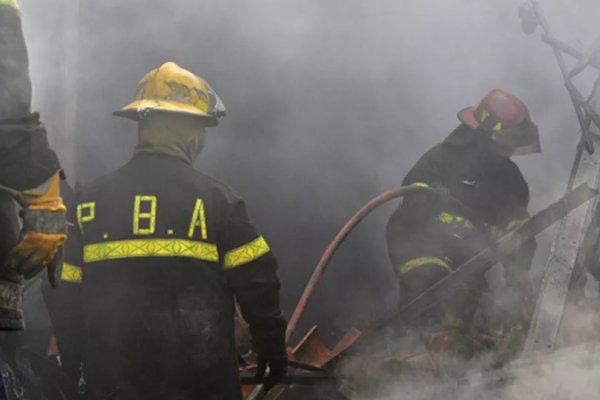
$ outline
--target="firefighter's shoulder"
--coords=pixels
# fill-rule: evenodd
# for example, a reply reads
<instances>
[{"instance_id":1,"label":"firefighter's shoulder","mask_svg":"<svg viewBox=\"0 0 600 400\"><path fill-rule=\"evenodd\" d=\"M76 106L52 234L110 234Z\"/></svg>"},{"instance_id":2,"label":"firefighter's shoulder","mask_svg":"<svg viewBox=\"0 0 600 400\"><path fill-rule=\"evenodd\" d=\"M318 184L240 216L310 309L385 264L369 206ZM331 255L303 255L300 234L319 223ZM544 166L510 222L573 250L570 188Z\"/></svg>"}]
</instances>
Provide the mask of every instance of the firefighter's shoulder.
<instances>
[{"instance_id":1,"label":"firefighter's shoulder","mask_svg":"<svg viewBox=\"0 0 600 400\"><path fill-rule=\"evenodd\" d=\"M224 182L219 179L199 171L193 169L195 177L198 181L202 182L211 189L211 191L215 199L231 204L239 202L243 202L242 196L234 189L228 184Z\"/></svg>"},{"instance_id":2,"label":"firefighter's shoulder","mask_svg":"<svg viewBox=\"0 0 600 400\"><path fill-rule=\"evenodd\" d=\"M100 192L104 190L110 190L112 184L117 178L120 174L121 168L91 180L83 184L77 184L74 189L77 198L80 200L83 198L87 197L91 194Z\"/></svg>"}]
</instances>

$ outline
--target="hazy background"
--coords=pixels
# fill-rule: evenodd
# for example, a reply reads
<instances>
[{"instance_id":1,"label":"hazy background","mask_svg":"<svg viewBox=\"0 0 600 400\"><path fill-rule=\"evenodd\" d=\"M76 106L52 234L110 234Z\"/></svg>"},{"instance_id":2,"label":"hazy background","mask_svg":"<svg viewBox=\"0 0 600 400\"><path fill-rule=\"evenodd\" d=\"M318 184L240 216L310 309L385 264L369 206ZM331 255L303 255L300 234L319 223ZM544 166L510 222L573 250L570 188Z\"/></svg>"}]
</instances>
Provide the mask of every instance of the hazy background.
<instances>
[{"instance_id":1,"label":"hazy background","mask_svg":"<svg viewBox=\"0 0 600 400\"><path fill-rule=\"evenodd\" d=\"M210 130L206 148L196 167L227 182L246 198L252 216L279 258L283 305L288 316L325 245L350 215L373 196L397 185L422 153L445 137L457 124L456 111L477 101L493 87L505 87L524 99L541 131L543 154L516 159L530 183L532 195L531 211L537 211L564 191L573 156L579 129L551 49L539 41L539 35L524 36L516 13L521 0L334 1L330 0L213 0L127 1L105 0L97 2L21 0L31 61L35 108L41 111L71 183L86 182L127 162L136 139L135 123L110 116L112 112L132 99L137 82L147 71L170 59L203 76L215 89L228 107L228 115L219 127ZM366 220L335 257L313 300L301 330L317 322L330 341L343 330L362 321L378 318L394 310L397 288L384 245L384 226L394 206L390 205ZM558 37L583 50L599 35L600 3L596 0L540 1ZM550 234L542 238L534 269L545 264ZM585 93L589 92L596 72L591 71L577 79Z\"/></svg>"}]
</instances>

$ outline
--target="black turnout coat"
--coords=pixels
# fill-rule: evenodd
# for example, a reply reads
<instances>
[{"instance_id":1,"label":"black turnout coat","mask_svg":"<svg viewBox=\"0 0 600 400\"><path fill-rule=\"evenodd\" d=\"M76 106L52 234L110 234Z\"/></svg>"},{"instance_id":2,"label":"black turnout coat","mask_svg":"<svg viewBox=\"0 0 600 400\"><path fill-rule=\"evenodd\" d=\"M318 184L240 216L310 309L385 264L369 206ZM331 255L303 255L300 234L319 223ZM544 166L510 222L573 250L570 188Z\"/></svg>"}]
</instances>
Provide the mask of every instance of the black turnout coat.
<instances>
[{"instance_id":1,"label":"black turnout coat","mask_svg":"<svg viewBox=\"0 0 600 400\"><path fill-rule=\"evenodd\" d=\"M517 227L528 218L529 188L518 167L510 158L499 155L492 150L488 137L484 132L462 125L456 129L441 143L433 147L422 156L402 181L404 185L421 185L442 188L449 196L428 197L420 196L404 199L387 224L387 240L389 255L400 282L401 296L401 305L404 305L487 246L492 240ZM472 282L456 290L446 298L441 300L439 309L432 312L436 324L446 325L462 325L471 317L477 304L477 300L485 286L481 276L476 276ZM528 269L535 245L533 240L518 258L521 268Z\"/></svg>"},{"instance_id":2,"label":"black turnout coat","mask_svg":"<svg viewBox=\"0 0 600 400\"><path fill-rule=\"evenodd\" d=\"M63 275L71 299L52 300L63 312L54 314L55 326L62 326L58 339L61 352L70 357L66 362L72 369L77 367L77 353L81 354L84 376L90 388L103 396L113 393L119 398L241 399L233 332L234 298L239 304L243 315L250 325L254 349L259 353L272 356L285 356L285 322L279 307L279 281L276 274L277 264L265 240L250 222L244 201L227 186L195 170L188 164L174 157L150 153L138 153L124 167L80 190L76 214L82 235L80 256L68 256L67 270ZM79 338L70 327L78 326L77 318L82 323Z\"/></svg>"}]
</instances>

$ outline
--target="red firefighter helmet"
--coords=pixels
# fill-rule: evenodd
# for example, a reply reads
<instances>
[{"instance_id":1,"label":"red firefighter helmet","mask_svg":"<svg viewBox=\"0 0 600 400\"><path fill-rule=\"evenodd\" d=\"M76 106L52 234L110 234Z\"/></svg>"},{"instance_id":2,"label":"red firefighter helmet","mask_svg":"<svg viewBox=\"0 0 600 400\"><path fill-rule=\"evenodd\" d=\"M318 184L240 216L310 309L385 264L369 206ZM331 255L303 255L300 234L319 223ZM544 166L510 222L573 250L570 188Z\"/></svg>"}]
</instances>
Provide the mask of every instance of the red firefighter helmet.
<instances>
[{"instance_id":1,"label":"red firefighter helmet","mask_svg":"<svg viewBox=\"0 0 600 400\"><path fill-rule=\"evenodd\" d=\"M459 120L475 129L479 128L491 134L492 140L500 150L507 155L517 155L541 152L538 129L531 119L528 109L522 101L510 93L502 89L494 89L484 97L477 107L469 107L462 110L458 113Z\"/></svg>"}]
</instances>

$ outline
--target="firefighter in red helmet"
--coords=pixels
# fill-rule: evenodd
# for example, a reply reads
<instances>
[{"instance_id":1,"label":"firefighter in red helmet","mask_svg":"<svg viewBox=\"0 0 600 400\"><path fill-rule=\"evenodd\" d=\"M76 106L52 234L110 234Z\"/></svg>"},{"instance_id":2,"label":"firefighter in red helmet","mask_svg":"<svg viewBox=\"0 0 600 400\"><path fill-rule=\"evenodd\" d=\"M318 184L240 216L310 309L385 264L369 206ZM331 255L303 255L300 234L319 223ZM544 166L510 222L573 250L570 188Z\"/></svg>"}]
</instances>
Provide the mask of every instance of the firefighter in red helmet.
<instances>
[{"instance_id":1,"label":"firefighter in red helmet","mask_svg":"<svg viewBox=\"0 0 600 400\"><path fill-rule=\"evenodd\" d=\"M398 278L401 292L401 306L406 304L487 246L497 237L517 227L528 218L529 188L518 167L509 156L540 152L538 131L524 103L506 90L495 89L485 96L478 106L465 108L457 114L461 124L442 142L426 152L404 178L403 184L437 187L443 195L423 198L405 198L388 222L386 233L389 255ZM474 276L470 283L455 289L416 324L416 328L427 335L443 331L463 332L470 325L482 294L485 290L484 276ZM503 260L510 278L527 281L527 273L535 247L533 239L513 260ZM518 282L525 287L528 282Z\"/></svg>"}]
</instances>

